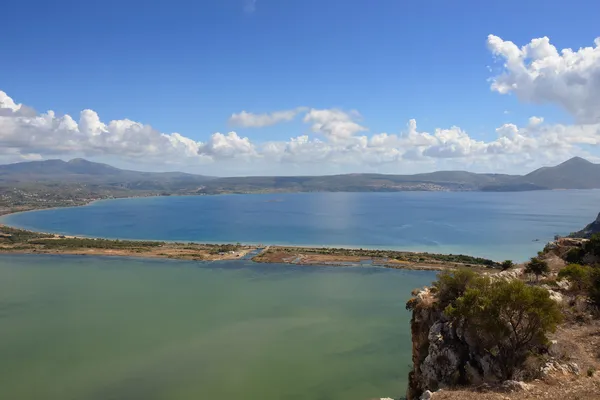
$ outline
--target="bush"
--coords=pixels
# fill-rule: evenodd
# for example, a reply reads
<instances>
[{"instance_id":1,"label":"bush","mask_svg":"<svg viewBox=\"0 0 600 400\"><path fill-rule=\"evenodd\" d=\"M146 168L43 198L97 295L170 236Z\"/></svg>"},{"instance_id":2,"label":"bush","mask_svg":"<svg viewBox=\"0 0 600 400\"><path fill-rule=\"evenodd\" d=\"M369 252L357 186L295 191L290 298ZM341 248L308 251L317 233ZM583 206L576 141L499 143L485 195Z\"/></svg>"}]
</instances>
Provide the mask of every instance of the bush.
<instances>
[{"instance_id":1,"label":"bush","mask_svg":"<svg viewBox=\"0 0 600 400\"><path fill-rule=\"evenodd\" d=\"M600 268L596 267L591 270L590 277L590 285L588 289L588 294L592 303L597 307L600 307Z\"/></svg>"},{"instance_id":2,"label":"bush","mask_svg":"<svg viewBox=\"0 0 600 400\"><path fill-rule=\"evenodd\" d=\"M464 268L453 271L445 271L438 274L438 280L433 283L433 288L437 295L441 310L454 303L454 301L463 295L472 282L478 279L478 275L471 270Z\"/></svg>"},{"instance_id":3,"label":"bush","mask_svg":"<svg viewBox=\"0 0 600 400\"><path fill-rule=\"evenodd\" d=\"M586 290L590 287L591 283L592 273L592 268L588 266L584 266L577 264L570 264L559 271L558 276L559 279L566 279L570 281L572 285L571 289L579 291Z\"/></svg>"},{"instance_id":4,"label":"bush","mask_svg":"<svg viewBox=\"0 0 600 400\"><path fill-rule=\"evenodd\" d=\"M547 274L549 272L549 268L548 264L544 261L536 257L530 259L530 261L525 268L525 272L535 274L537 279L539 280L539 276Z\"/></svg>"},{"instance_id":5,"label":"bush","mask_svg":"<svg viewBox=\"0 0 600 400\"><path fill-rule=\"evenodd\" d=\"M592 235L589 241L585 244L584 248L585 252L591 253L596 256L600 256L600 233L595 233L597 234Z\"/></svg>"},{"instance_id":6,"label":"bush","mask_svg":"<svg viewBox=\"0 0 600 400\"><path fill-rule=\"evenodd\" d=\"M574 248L570 250L567 253L565 257L565 261L571 264L581 264L585 255L585 250L582 248Z\"/></svg>"},{"instance_id":7,"label":"bush","mask_svg":"<svg viewBox=\"0 0 600 400\"><path fill-rule=\"evenodd\" d=\"M504 271L505 271L514 267L514 264L512 260L505 260L501 265L501 270Z\"/></svg>"},{"instance_id":8,"label":"bush","mask_svg":"<svg viewBox=\"0 0 600 400\"><path fill-rule=\"evenodd\" d=\"M529 286L519 280L507 281L502 280L492 281L487 276L469 281L465 293L445 308L445 312L449 317L464 323L478 347L495 358L500 367L503 379L511 379L519 367L521 367L532 350L548 342L546 333L555 330L557 325L562 319L562 315L556 302L551 299L547 290L539 287Z\"/></svg>"}]
</instances>

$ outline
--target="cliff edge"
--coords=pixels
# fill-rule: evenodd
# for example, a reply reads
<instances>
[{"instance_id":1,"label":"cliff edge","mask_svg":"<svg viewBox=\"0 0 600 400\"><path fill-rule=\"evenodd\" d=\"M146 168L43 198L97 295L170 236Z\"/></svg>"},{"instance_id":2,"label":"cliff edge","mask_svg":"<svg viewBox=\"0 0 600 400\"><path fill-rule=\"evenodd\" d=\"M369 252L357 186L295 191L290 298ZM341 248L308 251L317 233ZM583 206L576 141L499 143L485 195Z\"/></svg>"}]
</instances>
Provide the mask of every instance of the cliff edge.
<instances>
[{"instance_id":1,"label":"cliff edge","mask_svg":"<svg viewBox=\"0 0 600 400\"><path fill-rule=\"evenodd\" d=\"M600 213L599 213L595 221L594 221L581 230L570 234L569 237L578 238L588 238L588 239L593 235L597 233L600 233Z\"/></svg>"},{"instance_id":2,"label":"cliff edge","mask_svg":"<svg viewBox=\"0 0 600 400\"><path fill-rule=\"evenodd\" d=\"M421 399L447 400L454 399L544 399L563 398L600 399L600 368L600 324L596 308L582 292L573 289L573 284L565 279L558 279L560 270L567 264L562 258L572 249L581 248L582 240L563 239L546 247L542 258L547 258L553 266L541 280L527 273L526 265L495 274L485 275L489 288L499 281L527 288L535 288L537 295L551 299L562 316L555 326L548 325L543 334L529 342L528 347L517 349L523 357L511 359L508 349L524 337L507 330L505 336L491 336L499 343L485 342L485 330L472 329L477 323L451 315L460 304L454 304L455 299L465 294L465 287L457 288L456 282L466 278L459 278L445 287L438 281L431 286L415 291L405 307L411 311L412 355L413 368L408 377L409 382L406 396L408 400ZM503 322L496 327L501 331L504 325L518 330L535 319L534 313L512 325L510 320L518 309L509 307L508 313L498 313L497 318ZM473 305L482 304L473 299ZM483 290L479 293L483 296L487 293Z\"/></svg>"}]
</instances>

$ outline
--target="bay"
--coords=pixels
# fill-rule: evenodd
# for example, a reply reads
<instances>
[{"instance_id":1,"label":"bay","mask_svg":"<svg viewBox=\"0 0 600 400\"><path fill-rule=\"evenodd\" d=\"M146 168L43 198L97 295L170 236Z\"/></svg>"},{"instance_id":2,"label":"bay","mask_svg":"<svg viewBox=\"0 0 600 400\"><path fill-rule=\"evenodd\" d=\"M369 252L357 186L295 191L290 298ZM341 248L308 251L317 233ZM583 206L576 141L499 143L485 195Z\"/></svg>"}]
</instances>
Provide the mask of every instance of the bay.
<instances>
[{"instance_id":1,"label":"bay","mask_svg":"<svg viewBox=\"0 0 600 400\"><path fill-rule=\"evenodd\" d=\"M600 190L570 190L505 193L457 192L345 193L264 194L143 198L102 201L83 207L46 210L9 215L3 218L4 223L28 229L84 236L113 238L232 243L357 247L467 254L500 260L509 259L523 261L537 253L555 234L564 235L580 229L595 218L600 208Z\"/></svg>"},{"instance_id":2,"label":"bay","mask_svg":"<svg viewBox=\"0 0 600 400\"><path fill-rule=\"evenodd\" d=\"M26 400L105 400L109 399L148 400L180 400L230 398L271 400L290 399L364 400L382 396L402 396L405 390L411 350L409 315L404 306L412 288L429 284L434 278L433 272L392 270L369 267L305 267L255 264L248 261L201 263L180 261L71 256L24 255L0 255L0 398Z\"/></svg>"}]
</instances>

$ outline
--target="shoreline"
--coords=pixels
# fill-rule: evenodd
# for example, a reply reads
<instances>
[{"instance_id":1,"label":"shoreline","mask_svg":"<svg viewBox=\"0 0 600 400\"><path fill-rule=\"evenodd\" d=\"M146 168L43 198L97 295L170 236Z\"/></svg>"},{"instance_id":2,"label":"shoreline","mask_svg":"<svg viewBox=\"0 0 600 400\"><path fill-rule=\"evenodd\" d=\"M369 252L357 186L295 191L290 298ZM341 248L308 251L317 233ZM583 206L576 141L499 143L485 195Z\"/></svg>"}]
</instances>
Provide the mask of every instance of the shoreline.
<instances>
[{"instance_id":1,"label":"shoreline","mask_svg":"<svg viewBox=\"0 0 600 400\"><path fill-rule=\"evenodd\" d=\"M202 241L183 239L161 239L130 237L108 236L91 236L84 234L75 234L67 232L57 231L50 231L48 232L40 231L35 228L7 223L6 219L11 216L26 213L60 209L84 207L97 203L105 201L136 199L159 197L195 197L199 195L185 194L174 194L168 196L158 194L154 195L147 195L93 199L87 199L80 204L45 207L33 207L21 210L8 210L0 207L0 227L5 226L12 228L33 232L54 235L74 236L80 238L115 240L128 241L158 241L166 243L176 243L181 242L212 245L224 245L240 243L240 241ZM399 246L385 247L387 246L372 245L324 244L303 243L297 244L282 242L252 242L244 241L243 244L248 246L261 247L269 246L274 247L296 248L309 249L344 249L349 250L383 251L407 253L444 254L444 255L455 254L463 254L458 249L455 253L452 248L444 249L438 253L434 253L432 250ZM217 194L200 195L200 196L224 196L235 195L238 193L221 193ZM488 258L483 256L472 256L478 258Z\"/></svg>"},{"instance_id":2,"label":"shoreline","mask_svg":"<svg viewBox=\"0 0 600 400\"><path fill-rule=\"evenodd\" d=\"M432 270L439 271L464 267L484 271L496 270L500 265L491 260L461 255L450 255L402 251L357 249L322 247L318 248L294 246L258 246L239 244L210 244L155 241L116 240L97 238L85 238L24 230L0 224L0 254L27 254L109 256L148 258L158 258L208 262L215 261L247 260L258 263L283 264L302 266L378 267L412 270Z\"/></svg>"},{"instance_id":3,"label":"shoreline","mask_svg":"<svg viewBox=\"0 0 600 400\"><path fill-rule=\"evenodd\" d=\"M34 207L19 209L14 207L0 210L0 254L56 254L133 257L142 258L160 258L202 261L239 260L244 259L259 263L274 263L294 265L313 266L383 267L394 269L419 270L434 270L438 271L463 267L485 270L492 270L499 267L499 263L488 259L463 255L441 254L425 252L392 249L343 246L339 247L330 246L308 245L216 243L208 242L153 240L91 237L53 232L43 232L5 224L8 216L21 213L64 208L87 206L101 201L153 197L163 197L159 195L149 195L113 198L87 199L78 204L48 207Z\"/></svg>"}]
</instances>

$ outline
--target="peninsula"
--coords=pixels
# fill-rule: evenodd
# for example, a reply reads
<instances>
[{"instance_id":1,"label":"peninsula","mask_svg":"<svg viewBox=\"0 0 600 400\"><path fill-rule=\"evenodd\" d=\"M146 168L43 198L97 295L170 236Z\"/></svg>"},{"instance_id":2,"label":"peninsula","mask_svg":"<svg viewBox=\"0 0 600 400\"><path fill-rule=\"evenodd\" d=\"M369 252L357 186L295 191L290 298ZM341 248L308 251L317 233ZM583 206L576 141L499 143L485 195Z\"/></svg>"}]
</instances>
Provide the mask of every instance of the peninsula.
<instances>
[{"instance_id":1,"label":"peninsula","mask_svg":"<svg viewBox=\"0 0 600 400\"><path fill-rule=\"evenodd\" d=\"M463 267L482 269L496 268L500 266L497 262L487 259L462 255L450 255L383 250L297 247L291 246L257 246L238 244L209 244L154 241L119 240L79 237L29 231L0 225L0 254L60 254L160 258L202 261L210 261L229 260L249 258L256 262L304 265L324 265L335 266L372 265L398 269L442 270Z\"/></svg>"}]
</instances>

